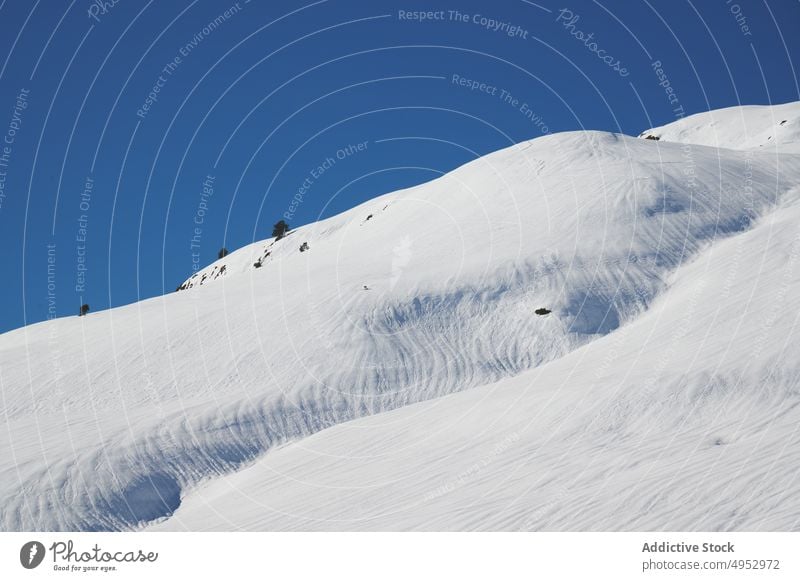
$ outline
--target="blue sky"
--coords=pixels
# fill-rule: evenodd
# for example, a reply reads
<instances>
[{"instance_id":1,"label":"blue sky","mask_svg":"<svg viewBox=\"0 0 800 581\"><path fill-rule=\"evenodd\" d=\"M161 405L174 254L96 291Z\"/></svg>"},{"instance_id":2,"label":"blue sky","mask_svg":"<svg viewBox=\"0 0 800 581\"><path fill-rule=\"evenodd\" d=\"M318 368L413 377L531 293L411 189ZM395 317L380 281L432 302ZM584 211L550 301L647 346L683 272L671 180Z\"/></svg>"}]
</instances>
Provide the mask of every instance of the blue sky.
<instances>
[{"instance_id":1,"label":"blue sky","mask_svg":"<svg viewBox=\"0 0 800 581\"><path fill-rule=\"evenodd\" d=\"M95 311L170 292L199 265L210 263L223 245L232 250L270 235L272 224L290 211L292 227L330 216L380 194L428 180L488 152L550 132L588 128L635 134L685 114L739 104L780 103L799 99L795 63L800 62L800 2L687 2L679 1L534 3L521 0L486 2L288 2L207 0L163 2L66 0L62 2L6 0L0 3L0 242L3 249L0 332L56 316L74 316L83 300ZM292 203L302 187L302 201Z\"/></svg>"}]
</instances>

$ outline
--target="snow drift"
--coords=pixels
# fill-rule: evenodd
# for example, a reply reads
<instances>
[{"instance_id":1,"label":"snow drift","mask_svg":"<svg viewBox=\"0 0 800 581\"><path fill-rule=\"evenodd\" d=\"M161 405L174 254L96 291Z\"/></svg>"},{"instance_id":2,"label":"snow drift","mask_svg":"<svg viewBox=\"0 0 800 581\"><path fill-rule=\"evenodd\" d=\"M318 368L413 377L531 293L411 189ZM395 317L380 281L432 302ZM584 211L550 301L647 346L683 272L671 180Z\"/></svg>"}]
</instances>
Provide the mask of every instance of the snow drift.
<instances>
[{"instance_id":1,"label":"snow drift","mask_svg":"<svg viewBox=\"0 0 800 581\"><path fill-rule=\"evenodd\" d=\"M793 345L798 277L795 267L800 161L791 145L763 148L759 138L750 149L711 148L705 117L652 131L659 141L592 131L546 136L485 156L427 184L382 196L338 216L232 252L184 282L180 292L109 311L38 324L0 336L0 362L4 416L1 520L4 530L130 529L158 520L161 527L218 528L532 529L553 528L766 527L795 528L799 511L778 501L798 488L784 460L796 461L797 352ZM747 107L725 116L732 136L771 116L796 124L800 111L793 103L779 110ZM686 506L689 492L717 497L715 505ZM763 493L750 504L734 499L755 482ZM727 487L713 480L713 467L725 470ZM707 446L727 459L694 454ZM670 477L663 489L643 486Z\"/></svg>"}]
</instances>

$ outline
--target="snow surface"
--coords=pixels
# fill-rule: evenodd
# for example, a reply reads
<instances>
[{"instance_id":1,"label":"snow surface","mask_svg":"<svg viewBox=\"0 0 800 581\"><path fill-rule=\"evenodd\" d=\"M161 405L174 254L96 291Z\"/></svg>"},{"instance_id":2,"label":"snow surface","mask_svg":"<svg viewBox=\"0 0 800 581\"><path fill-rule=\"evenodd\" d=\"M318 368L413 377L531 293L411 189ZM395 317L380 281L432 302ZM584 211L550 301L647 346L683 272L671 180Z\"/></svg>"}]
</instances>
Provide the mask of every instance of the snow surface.
<instances>
[{"instance_id":1,"label":"snow surface","mask_svg":"<svg viewBox=\"0 0 800 581\"><path fill-rule=\"evenodd\" d=\"M709 111L689 116L668 125L643 132L640 137L654 136L661 140L743 150L750 149L759 149L780 153L800 153L800 101L769 106L741 106Z\"/></svg>"},{"instance_id":2,"label":"snow surface","mask_svg":"<svg viewBox=\"0 0 800 581\"><path fill-rule=\"evenodd\" d=\"M429 183L377 198L340 215L234 251L184 283L187 290L113 310L38 324L0 336L0 383L3 415L0 524L4 530L125 529L136 528L205 529L796 529L800 510L794 467L798 458L797 316L799 275L800 155L757 148L741 151L642 139L597 131L549 135L485 156ZM762 109L741 108L742 118Z\"/></svg>"},{"instance_id":3,"label":"snow surface","mask_svg":"<svg viewBox=\"0 0 800 581\"><path fill-rule=\"evenodd\" d=\"M800 460L800 373L798 339L800 265L799 206L773 213L752 231L721 243L677 271L670 287L645 314L626 327L535 370L483 387L337 426L269 454L245 470L202 486L188 497L172 518L152 528L156 530L344 530L647 530L794 530L799 519L797 466ZM742 257L751 251L763 255L757 264Z\"/></svg>"}]
</instances>

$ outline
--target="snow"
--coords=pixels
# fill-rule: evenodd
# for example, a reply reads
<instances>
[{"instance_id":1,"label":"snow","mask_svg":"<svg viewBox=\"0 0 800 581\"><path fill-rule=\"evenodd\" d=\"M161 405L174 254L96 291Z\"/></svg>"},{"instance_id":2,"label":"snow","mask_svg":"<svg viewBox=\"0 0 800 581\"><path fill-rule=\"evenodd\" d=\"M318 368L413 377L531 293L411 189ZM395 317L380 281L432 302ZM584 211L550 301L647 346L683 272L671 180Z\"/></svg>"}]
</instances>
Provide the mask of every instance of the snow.
<instances>
[{"instance_id":1,"label":"snow","mask_svg":"<svg viewBox=\"0 0 800 581\"><path fill-rule=\"evenodd\" d=\"M551 363L494 384L337 426L269 454L245 470L202 486L190 495L172 518L152 528L156 530L696 530L797 530L800 513L796 467L800 459L800 409L798 328L800 268L799 206L777 211L751 231L717 245L677 271L672 284L647 313L616 334L610 334ZM746 249L762 256L760 262L739 264Z\"/></svg>"},{"instance_id":2,"label":"snow","mask_svg":"<svg viewBox=\"0 0 800 581\"><path fill-rule=\"evenodd\" d=\"M800 153L800 101L785 104L766 106L741 106L709 111L689 116L665 126L651 129L642 133L640 137L652 136L666 141L742 150L754 149L779 153Z\"/></svg>"},{"instance_id":3,"label":"snow","mask_svg":"<svg viewBox=\"0 0 800 581\"><path fill-rule=\"evenodd\" d=\"M480 158L428 184L382 196L338 216L232 252L186 281L186 290L113 310L32 325L0 336L0 383L3 413L0 524L5 530L206 529L693 529L796 529L798 512L789 500L797 493L797 331L800 156L755 147L744 151L648 140L601 132L572 132L542 137ZM735 118L764 117L761 109L742 108ZM686 118L678 134L712 139L689 130Z\"/></svg>"}]
</instances>

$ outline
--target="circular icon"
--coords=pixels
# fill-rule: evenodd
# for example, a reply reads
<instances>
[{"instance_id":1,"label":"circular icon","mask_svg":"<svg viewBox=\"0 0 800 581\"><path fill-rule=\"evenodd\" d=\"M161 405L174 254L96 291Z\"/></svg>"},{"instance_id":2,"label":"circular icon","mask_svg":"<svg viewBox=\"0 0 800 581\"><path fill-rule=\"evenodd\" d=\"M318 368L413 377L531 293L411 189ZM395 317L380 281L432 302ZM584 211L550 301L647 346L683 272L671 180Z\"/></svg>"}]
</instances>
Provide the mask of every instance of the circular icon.
<instances>
[{"instance_id":1,"label":"circular icon","mask_svg":"<svg viewBox=\"0 0 800 581\"><path fill-rule=\"evenodd\" d=\"M30 541L23 545L20 551L20 561L23 567L27 569L33 569L40 565L44 558L45 554L45 548L43 544L37 541Z\"/></svg>"}]
</instances>

